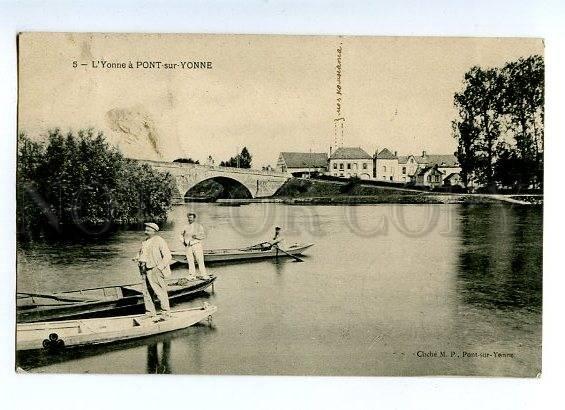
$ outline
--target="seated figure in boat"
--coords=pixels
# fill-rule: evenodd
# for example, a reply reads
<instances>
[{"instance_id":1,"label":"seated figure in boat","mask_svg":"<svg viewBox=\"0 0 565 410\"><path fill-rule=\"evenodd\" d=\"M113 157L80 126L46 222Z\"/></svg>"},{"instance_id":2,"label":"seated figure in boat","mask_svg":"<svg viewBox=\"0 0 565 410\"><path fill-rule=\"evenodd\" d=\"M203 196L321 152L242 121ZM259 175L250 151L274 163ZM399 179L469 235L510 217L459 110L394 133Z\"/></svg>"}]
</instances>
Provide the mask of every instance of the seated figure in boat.
<instances>
[{"instance_id":1,"label":"seated figure in boat","mask_svg":"<svg viewBox=\"0 0 565 410\"><path fill-rule=\"evenodd\" d=\"M169 266L172 259L171 253L166 242L161 236L157 235L159 228L157 224L153 223L145 223L145 231L146 239L142 241L142 245L137 257L133 259L138 262L139 269L144 282L143 291L144 301L147 315L152 316L156 316L156 309L153 299L154 295L159 300L161 311L161 316L165 318L170 317L170 307L165 278L171 275L170 267Z\"/></svg>"},{"instance_id":2,"label":"seated figure in boat","mask_svg":"<svg viewBox=\"0 0 565 410\"><path fill-rule=\"evenodd\" d=\"M261 244L262 248L262 250L269 250L273 248L273 247L278 248L282 247L283 242L284 238L281 232L282 228L278 226L276 227L275 228L275 233L273 239L267 242L265 242Z\"/></svg>"},{"instance_id":3,"label":"seated figure in boat","mask_svg":"<svg viewBox=\"0 0 565 410\"><path fill-rule=\"evenodd\" d=\"M189 279L193 278L196 271L195 258L198 266L199 275L195 275L197 279L209 279L204 262L204 256L202 242L204 240L205 236L204 228L200 223L196 222L196 214L190 211L187 215L188 223L185 227L182 233L182 240L185 247L187 260L189 267Z\"/></svg>"}]
</instances>

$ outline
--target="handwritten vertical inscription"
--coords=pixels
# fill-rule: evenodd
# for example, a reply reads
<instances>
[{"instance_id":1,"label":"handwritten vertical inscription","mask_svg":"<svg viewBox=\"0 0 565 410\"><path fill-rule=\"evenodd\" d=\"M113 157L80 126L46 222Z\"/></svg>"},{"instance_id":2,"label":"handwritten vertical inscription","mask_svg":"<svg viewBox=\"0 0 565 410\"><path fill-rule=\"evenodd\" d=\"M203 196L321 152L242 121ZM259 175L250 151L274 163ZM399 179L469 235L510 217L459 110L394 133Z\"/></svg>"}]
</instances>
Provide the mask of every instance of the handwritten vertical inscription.
<instances>
[{"instance_id":1,"label":"handwritten vertical inscription","mask_svg":"<svg viewBox=\"0 0 565 410\"><path fill-rule=\"evenodd\" d=\"M344 129L343 124L346 121L342 114L343 103L342 98L343 98L342 77L342 60L343 44L344 43L340 42L336 50L336 61L337 59L336 68L336 117L334 120L334 145L337 149L338 146L343 146L344 133Z\"/></svg>"}]
</instances>

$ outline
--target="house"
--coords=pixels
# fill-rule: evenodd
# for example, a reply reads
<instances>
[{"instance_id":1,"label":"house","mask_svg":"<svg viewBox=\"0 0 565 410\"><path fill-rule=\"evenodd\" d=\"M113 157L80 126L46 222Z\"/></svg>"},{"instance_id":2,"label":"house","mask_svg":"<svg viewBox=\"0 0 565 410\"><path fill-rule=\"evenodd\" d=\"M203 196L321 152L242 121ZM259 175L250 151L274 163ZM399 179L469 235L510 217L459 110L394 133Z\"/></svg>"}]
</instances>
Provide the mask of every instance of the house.
<instances>
[{"instance_id":1,"label":"house","mask_svg":"<svg viewBox=\"0 0 565 410\"><path fill-rule=\"evenodd\" d=\"M416 161L417 161L421 168L437 165L439 170L444 174L444 178L453 173L460 173L461 169L456 156L452 154L428 154L424 150L421 157L416 157Z\"/></svg>"},{"instance_id":2,"label":"house","mask_svg":"<svg viewBox=\"0 0 565 410\"><path fill-rule=\"evenodd\" d=\"M363 179L371 179L373 172L373 158L369 154L359 147L341 147L337 149L330 155L328 175L347 178L356 177Z\"/></svg>"},{"instance_id":3,"label":"house","mask_svg":"<svg viewBox=\"0 0 565 410\"><path fill-rule=\"evenodd\" d=\"M457 186L464 187L464 185L461 176L458 172L454 172L445 177L443 181L445 186Z\"/></svg>"},{"instance_id":4,"label":"house","mask_svg":"<svg viewBox=\"0 0 565 410\"><path fill-rule=\"evenodd\" d=\"M388 148L384 148L374 156L374 173L373 177L377 180L383 181L407 183L416 183L418 173L422 170L437 165L439 171L443 174L444 178L453 173L459 173L461 169L457 159L454 154L428 154L424 150L421 156L412 155L398 156L396 150L393 154Z\"/></svg>"},{"instance_id":5,"label":"house","mask_svg":"<svg viewBox=\"0 0 565 410\"><path fill-rule=\"evenodd\" d=\"M378 180L388 181L390 182L394 181L394 182L398 181L398 163L399 165L398 157L396 151L394 154L386 148L384 148L374 156L374 172L373 177Z\"/></svg>"},{"instance_id":6,"label":"house","mask_svg":"<svg viewBox=\"0 0 565 410\"><path fill-rule=\"evenodd\" d=\"M326 153L314 153L310 152L306 153L300 152L281 152L277 161L276 170L285 173L289 173L296 177L308 177L314 174L323 174L327 172L328 166L328 157Z\"/></svg>"},{"instance_id":7,"label":"house","mask_svg":"<svg viewBox=\"0 0 565 410\"><path fill-rule=\"evenodd\" d=\"M416 182L415 180L417 186L426 186L432 188L439 187L443 185L443 180L444 174L439 170L437 165L429 166L428 167L420 168L416 175Z\"/></svg>"}]
</instances>

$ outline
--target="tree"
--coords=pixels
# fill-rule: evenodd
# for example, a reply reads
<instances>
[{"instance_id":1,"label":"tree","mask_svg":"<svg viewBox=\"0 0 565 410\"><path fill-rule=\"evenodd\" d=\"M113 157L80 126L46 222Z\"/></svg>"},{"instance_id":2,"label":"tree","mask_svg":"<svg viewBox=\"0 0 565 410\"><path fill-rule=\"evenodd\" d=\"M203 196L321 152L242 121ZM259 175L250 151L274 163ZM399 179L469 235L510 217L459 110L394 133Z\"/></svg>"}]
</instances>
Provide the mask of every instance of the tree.
<instances>
[{"instance_id":1,"label":"tree","mask_svg":"<svg viewBox=\"0 0 565 410\"><path fill-rule=\"evenodd\" d=\"M504 90L502 96L502 109L508 120L508 129L513 135L515 141L517 153L516 159L522 161L520 180L521 185L526 187L533 184L541 186L543 182L543 156L544 134L544 62L542 57L537 55L526 58L521 58L516 61L507 63L502 70L504 81Z\"/></svg>"},{"instance_id":2,"label":"tree","mask_svg":"<svg viewBox=\"0 0 565 410\"><path fill-rule=\"evenodd\" d=\"M459 112L459 119L453 121L452 124L453 135L458 141L457 151L455 153L461 168L461 177L466 189L473 178L478 163L477 152L477 148L479 141L480 131L475 124L476 109L471 102L466 93L455 93L455 105Z\"/></svg>"},{"instance_id":3,"label":"tree","mask_svg":"<svg viewBox=\"0 0 565 410\"><path fill-rule=\"evenodd\" d=\"M173 161L173 162L182 163L195 164L199 164L199 161L197 160L193 160L193 159L189 157L190 158L178 158L174 160Z\"/></svg>"},{"instance_id":4,"label":"tree","mask_svg":"<svg viewBox=\"0 0 565 410\"><path fill-rule=\"evenodd\" d=\"M45 144L34 143L24 135L18 137L17 199L17 220L19 237L30 239L39 232L62 233L68 228L78 229L87 234L98 234L114 225L134 224L149 220L161 223L165 220L174 195L178 195L174 179L169 173L162 173L135 161L124 158L118 150L107 143L102 133L95 134L93 130L80 131L76 134L69 133L65 136L58 129L50 131Z\"/></svg>"},{"instance_id":5,"label":"tree","mask_svg":"<svg viewBox=\"0 0 565 410\"><path fill-rule=\"evenodd\" d=\"M494 68L484 70L479 67L474 67L465 74L465 88L463 92L473 114L473 128L479 131L475 146L476 178L482 184L494 189L494 167L496 156L496 147L501 134L500 130L501 112L501 94L503 84L498 69Z\"/></svg>"},{"instance_id":6,"label":"tree","mask_svg":"<svg viewBox=\"0 0 565 410\"><path fill-rule=\"evenodd\" d=\"M461 175L465 186L472 179L491 190L495 190L497 184L519 189L533 185L542 186L543 175L544 65L542 56L532 56L507 63L503 68L489 68L473 67L464 75L463 90L454 95L454 104L458 111L458 117L452 123L453 134L458 143L456 155L462 168Z\"/></svg>"},{"instance_id":7,"label":"tree","mask_svg":"<svg viewBox=\"0 0 565 410\"><path fill-rule=\"evenodd\" d=\"M244 147L241 152L241 153L233 157L226 161L221 161L220 166L227 167L247 168L251 168L252 156L246 147Z\"/></svg>"}]
</instances>

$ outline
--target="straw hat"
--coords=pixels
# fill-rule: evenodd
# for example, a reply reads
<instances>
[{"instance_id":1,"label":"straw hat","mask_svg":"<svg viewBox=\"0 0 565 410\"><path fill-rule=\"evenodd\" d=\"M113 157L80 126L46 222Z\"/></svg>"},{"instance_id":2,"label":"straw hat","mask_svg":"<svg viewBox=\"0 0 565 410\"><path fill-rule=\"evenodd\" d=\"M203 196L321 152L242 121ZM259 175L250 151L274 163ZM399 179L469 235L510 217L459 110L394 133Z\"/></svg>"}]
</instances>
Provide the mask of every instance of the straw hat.
<instances>
[{"instance_id":1,"label":"straw hat","mask_svg":"<svg viewBox=\"0 0 565 410\"><path fill-rule=\"evenodd\" d=\"M156 223L148 222L149 223L144 223L144 225L150 228L151 228L156 231L159 231L159 227Z\"/></svg>"}]
</instances>

